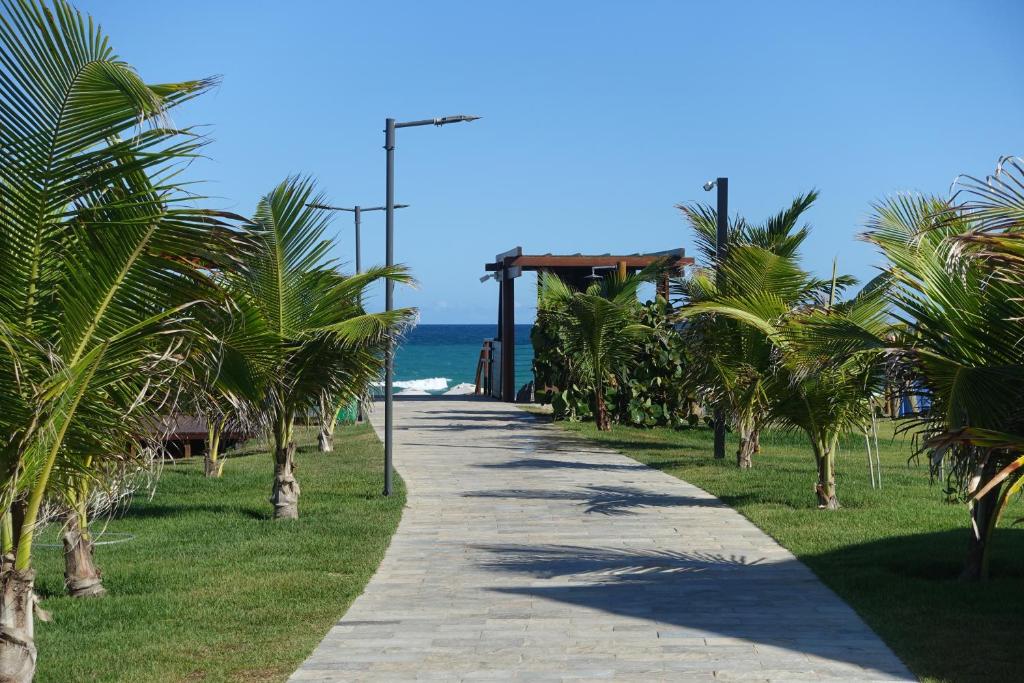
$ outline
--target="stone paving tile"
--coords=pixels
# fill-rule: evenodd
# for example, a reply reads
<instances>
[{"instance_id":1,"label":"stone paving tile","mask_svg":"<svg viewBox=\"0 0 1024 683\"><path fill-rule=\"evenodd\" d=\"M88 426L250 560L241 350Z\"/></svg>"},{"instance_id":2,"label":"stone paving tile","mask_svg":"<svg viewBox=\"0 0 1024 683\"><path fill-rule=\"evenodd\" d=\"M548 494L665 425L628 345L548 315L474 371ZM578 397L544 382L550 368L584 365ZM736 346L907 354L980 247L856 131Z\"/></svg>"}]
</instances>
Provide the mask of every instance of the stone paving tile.
<instances>
[{"instance_id":1,"label":"stone paving tile","mask_svg":"<svg viewBox=\"0 0 1024 683\"><path fill-rule=\"evenodd\" d=\"M396 400L395 461L408 487L408 506L383 562L365 590L290 681L668 681L915 680L903 665L849 608L792 555L734 511L700 489L539 422L513 406L485 400ZM382 427L382 409L370 416L379 433Z\"/></svg>"}]
</instances>

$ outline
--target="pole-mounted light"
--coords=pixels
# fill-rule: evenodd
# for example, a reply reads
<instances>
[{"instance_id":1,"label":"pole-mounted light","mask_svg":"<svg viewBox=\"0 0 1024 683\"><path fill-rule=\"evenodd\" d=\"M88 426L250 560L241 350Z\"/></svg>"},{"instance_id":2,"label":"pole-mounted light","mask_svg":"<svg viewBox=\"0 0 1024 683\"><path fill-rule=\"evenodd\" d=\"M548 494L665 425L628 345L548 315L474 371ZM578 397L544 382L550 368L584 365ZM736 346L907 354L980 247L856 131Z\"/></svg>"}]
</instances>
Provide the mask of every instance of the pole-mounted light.
<instances>
[{"instance_id":1,"label":"pole-mounted light","mask_svg":"<svg viewBox=\"0 0 1024 683\"><path fill-rule=\"evenodd\" d=\"M437 127L455 123L470 122L482 117L461 114L436 118L404 122L397 122L392 118L387 118L385 122L386 180L386 199L385 203L386 221L386 266L390 268L394 263L394 210L396 206L394 202L394 167L395 131L399 128L433 125ZM394 352L393 343L389 342L385 350L385 438L384 495L388 496L392 494L393 452L393 368ZM389 278L385 285L385 309L388 313L393 310L393 300L394 284Z\"/></svg>"},{"instance_id":2,"label":"pole-mounted light","mask_svg":"<svg viewBox=\"0 0 1024 683\"><path fill-rule=\"evenodd\" d=\"M725 259L728 247L728 178L720 177L714 180L709 180L703 184L703 189L708 192L717 187L716 232L716 286L721 292L725 285L725 276L721 266ZM724 460L726 435L724 414L721 407L716 407L714 417L714 458Z\"/></svg>"}]
</instances>

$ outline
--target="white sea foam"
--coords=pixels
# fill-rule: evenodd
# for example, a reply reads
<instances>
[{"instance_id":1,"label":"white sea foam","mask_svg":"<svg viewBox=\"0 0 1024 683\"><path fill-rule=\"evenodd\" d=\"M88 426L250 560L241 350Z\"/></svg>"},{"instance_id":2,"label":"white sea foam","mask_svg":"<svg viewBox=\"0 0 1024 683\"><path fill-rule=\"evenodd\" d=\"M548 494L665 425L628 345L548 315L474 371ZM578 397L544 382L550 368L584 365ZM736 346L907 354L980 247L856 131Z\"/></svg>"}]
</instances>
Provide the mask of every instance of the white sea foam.
<instances>
[{"instance_id":1,"label":"white sea foam","mask_svg":"<svg viewBox=\"0 0 1024 683\"><path fill-rule=\"evenodd\" d=\"M435 377L433 378L395 381L393 385L395 389L399 389L420 390L426 392L439 392L447 390L450 379L441 377ZM375 387L384 387L382 382L375 383Z\"/></svg>"},{"instance_id":2,"label":"white sea foam","mask_svg":"<svg viewBox=\"0 0 1024 683\"><path fill-rule=\"evenodd\" d=\"M429 392L421 389L408 388L400 391L395 395L406 396L428 396L431 394Z\"/></svg>"},{"instance_id":3,"label":"white sea foam","mask_svg":"<svg viewBox=\"0 0 1024 683\"><path fill-rule=\"evenodd\" d=\"M468 383L460 383L447 390L444 395L467 395L474 394L476 388L474 384Z\"/></svg>"}]
</instances>

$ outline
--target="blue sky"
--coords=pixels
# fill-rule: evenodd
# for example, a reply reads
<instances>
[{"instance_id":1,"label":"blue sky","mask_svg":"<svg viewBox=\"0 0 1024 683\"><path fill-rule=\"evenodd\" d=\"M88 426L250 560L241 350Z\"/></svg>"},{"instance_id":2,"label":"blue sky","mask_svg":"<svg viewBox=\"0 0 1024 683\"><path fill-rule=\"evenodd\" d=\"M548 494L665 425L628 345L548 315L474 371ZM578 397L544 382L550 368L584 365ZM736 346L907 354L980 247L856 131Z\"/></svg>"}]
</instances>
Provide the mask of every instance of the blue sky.
<instances>
[{"instance_id":1,"label":"blue sky","mask_svg":"<svg viewBox=\"0 0 1024 683\"><path fill-rule=\"evenodd\" d=\"M1024 21L1024 3L1013 0L986 2L541 2L485 3L178 0L172 3L90 0L75 3L101 22L118 52L152 83L220 74L223 85L174 116L178 124L209 124L211 158L190 168L218 207L249 214L258 197L290 173L313 174L334 203L382 204L384 172L381 129L386 115L405 120L468 112L486 117L472 124L398 131L397 198L413 206L396 214L397 258L411 266L422 285L397 296L399 304L419 306L424 323L494 322L497 284L479 282L483 262L518 244L528 252L635 252L691 245L675 203L714 198L699 187L710 176L730 176L730 208L756 221L784 206L795 194L816 187L823 194L808 218L815 228L805 252L808 267L824 274L838 255L841 270L867 279L877 261L869 246L855 241L874 200L897 191L946 192L957 173L985 174L1002 154L1024 154L1024 55L1016 46ZM383 217L379 211L364 220L364 263L383 262ZM517 292L521 323L533 318L533 277L525 275ZM351 217L338 217L339 258L351 264Z\"/></svg>"}]
</instances>

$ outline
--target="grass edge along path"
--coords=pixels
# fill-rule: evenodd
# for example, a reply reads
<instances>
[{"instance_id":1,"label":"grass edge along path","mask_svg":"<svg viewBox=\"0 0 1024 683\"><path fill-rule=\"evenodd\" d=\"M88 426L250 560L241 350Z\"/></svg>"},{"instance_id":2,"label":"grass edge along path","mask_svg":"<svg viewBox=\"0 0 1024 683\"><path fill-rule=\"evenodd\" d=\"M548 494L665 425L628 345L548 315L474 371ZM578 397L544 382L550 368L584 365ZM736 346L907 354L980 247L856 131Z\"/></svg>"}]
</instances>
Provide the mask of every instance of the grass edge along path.
<instances>
[{"instance_id":1,"label":"grass edge along path","mask_svg":"<svg viewBox=\"0 0 1024 683\"><path fill-rule=\"evenodd\" d=\"M645 429L616 425L611 432L598 432L593 424L557 422L558 426L697 486L720 498L792 552L862 617L916 675L927 681L1020 681L1020 666L1012 648L1024 617L1024 529L1010 527L1011 521L1024 516L1024 506L1017 500L1000 524L992 552L992 579L979 584L957 581L967 544L967 510L963 504L945 502L942 483L930 481L925 464L907 460L912 448L907 438L895 435L891 424L881 425L882 490L871 489L863 438L844 438L838 464L838 495L843 508L831 512L816 509L813 488L815 473L811 452L802 433L765 433L753 470L739 471L735 465L735 443L730 433L726 460L712 459L712 432L705 428L674 430L666 428Z\"/></svg>"},{"instance_id":2,"label":"grass edge along path","mask_svg":"<svg viewBox=\"0 0 1024 683\"><path fill-rule=\"evenodd\" d=\"M313 431L300 429L297 477L301 485L300 520L270 520L269 494L274 464L265 444L252 441L229 454L221 480L204 478L201 457L164 466L152 500L141 491L127 511L106 525L106 540L132 533L131 541L98 546L95 552L110 594L102 599L73 599L62 596L63 570L60 548L50 547L40 553L38 586L54 622L38 625L39 682L283 681L297 668L362 591L379 564L399 521L405 500L405 488L397 476L394 496L383 498L382 446L369 425L338 427L334 453L317 453ZM49 545L58 542L52 530L45 537Z\"/></svg>"}]
</instances>

